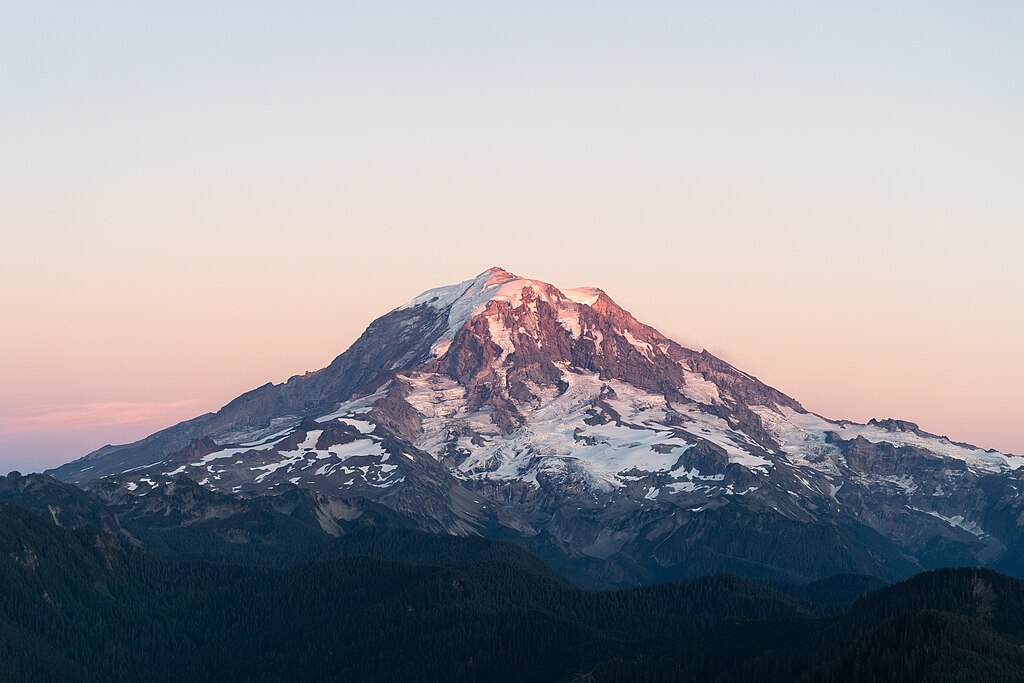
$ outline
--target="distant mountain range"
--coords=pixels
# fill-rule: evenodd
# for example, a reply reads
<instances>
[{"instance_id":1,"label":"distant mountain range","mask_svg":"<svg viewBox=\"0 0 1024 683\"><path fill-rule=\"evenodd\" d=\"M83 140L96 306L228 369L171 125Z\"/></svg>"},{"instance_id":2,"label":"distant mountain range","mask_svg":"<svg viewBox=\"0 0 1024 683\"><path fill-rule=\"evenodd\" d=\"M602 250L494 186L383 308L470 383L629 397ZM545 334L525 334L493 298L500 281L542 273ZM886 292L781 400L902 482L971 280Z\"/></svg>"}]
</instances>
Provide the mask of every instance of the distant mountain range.
<instances>
[{"instance_id":1,"label":"distant mountain range","mask_svg":"<svg viewBox=\"0 0 1024 683\"><path fill-rule=\"evenodd\" d=\"M844 571L895 580L929 569L962 565L989 566L1024 577L1024 459L926 433L910 422L888 419L861 424L825 418L710 353L687 349L634 318L599 288L562 289L494 268L460 284L430 290L373 322L356 342L324 369L250 391L221 408L127 445L108 446L48 473L87 490L92 498L53 504L55 521L81 504L95 525L154 550L188 553L195 536L174 551L175 534L187 525L208 530L220 553L233 533L239 554L261 534L272 533L292 553L296 539L338 537L372 526L509 540L532 551L567 576L592 585L635 585L724 572L777 581L821 579Z\"/></svg>"}]
</instances>

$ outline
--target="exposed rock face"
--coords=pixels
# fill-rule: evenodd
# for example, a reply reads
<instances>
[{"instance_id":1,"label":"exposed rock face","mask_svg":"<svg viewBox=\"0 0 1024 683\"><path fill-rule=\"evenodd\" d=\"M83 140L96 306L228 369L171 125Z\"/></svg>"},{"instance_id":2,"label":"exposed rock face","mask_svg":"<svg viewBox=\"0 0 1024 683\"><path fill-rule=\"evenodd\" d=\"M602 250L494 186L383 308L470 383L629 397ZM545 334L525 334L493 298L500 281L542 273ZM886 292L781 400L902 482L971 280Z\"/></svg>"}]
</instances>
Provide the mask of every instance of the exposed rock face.
<instances>
[{"instance_id":1,"label":"exposed rock face","mask_svg":"<svg viewBox=\"0 0 1024 683\"><path fill-rule=\"evenodd\" d=\"M950 563L995 563L1008 572L1024 566L1024 553L1015 550L1024 518L1016 493L1023 488L1024 459L983 450L926 433L906 421L834 422L808 412L798 402L710 354L684 348L633 317L598 288L566 290L491 268L470 281L429 291L374 322L351 348L322 370L248 392L219 411L173 427L134 444L107 447L54 471L60 479L94 487L113 474L125 492L141 496L165 478L186 475L213 492L254 494L286 483L340 500L365 499L433 530L519 537L543 555L550 548L585 563L598 560L628 583L720 570L789 578L861 570L887 576Z\"/></svg>"}]
</instances>

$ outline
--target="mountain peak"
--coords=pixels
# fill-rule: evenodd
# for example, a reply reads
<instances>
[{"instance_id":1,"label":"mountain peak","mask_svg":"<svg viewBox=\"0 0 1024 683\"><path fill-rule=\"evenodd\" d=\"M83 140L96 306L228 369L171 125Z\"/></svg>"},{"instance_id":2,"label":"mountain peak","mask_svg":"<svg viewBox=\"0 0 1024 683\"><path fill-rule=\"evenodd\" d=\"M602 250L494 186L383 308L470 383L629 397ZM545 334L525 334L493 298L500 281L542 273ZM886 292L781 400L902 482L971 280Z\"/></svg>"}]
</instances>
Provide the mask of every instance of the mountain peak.
<instances>
[{"instance_id":1,"label":"mountain peak","mask_svg":"<svg viewBox=\"0 0 1024 683\"><path fill-rule=\"evenodd\" d=\"M473 278L454 284L433 288L424 292L399 309L408 309L423 305L429 305L438 309L453 308L453 315L463 322L475 311L480 312L491 300L508 301L515 307L520 304L523 290L532 290L538 298L546 300L555 299L591 306L605 293L597 287L582 287L563 289L537 279L520 276L500 267L495 266L485 270Z\"/></svg>"},{"instance_id":2,"label":"mountain peak","mask_svg":"<svg viewBox=\"0 0 1024 683\"><path fill-rule=\"evenodd\" d=\"M727 535L799 528L794 523L819 525L815 536L798 535L800 567L807 538L834 539L837 548L866 558L889 542L888 562L935 561L930 547L956 547L950 558L980 562L1022 541L1017 524L1024 459L987 451L924 432L911 422L889 419L862 424L829 420L804 410L800 403L708 353L686 348L639 321L596 287L561 288L494 266L463 282L430 290L377 320L325 369L242 394L219 411L184 422L133 444L102 449L54 472L64 480L91 484L111 475L126 495L147 496L178 475L216 492L259 492L290 484L347 500L365 499L417 520L425 528L455 533L545 534L580 556L621 557L630 568L651 560L650 549L658 546L657 571L684 571L689 557L725 519L737 520ZM773 558L746 557L744 566L769 566ZM819 572L856 567L828 562ZM870 549L858 550L860 538L872 538ZM844 528L855 535L836 537Z\"/></svg>"},{"instance_id":3,"label":"mountain peak","mask_svg":"<svg viewBox=\"0 0 1024 683\"><path fill-rule=\"evenodd\" d=\"M576 303L591 306L604 294L603 290L595 287L579 287L577 288L565 289L561 290L563 295Z\"/></svg>"},{"instance_id":4,"label":"mountain peak","mask_svg":"<svg viewBox=\"0 0 1024 683\"><path fill-rule=\"evenodd\" d=\"M460 283L427 290L398 310L429 306L440 311L447 311L448 323L444 332L436 342L433 349L433 356L441 355L448 349L458 332L465 327L470 320L488 311L492 314L498 309L489 308L493 302L505 302L510 309L518 309L525 300L532 302L530 306L535 313L537 301L544 301L555 309L575 308L580 304L590 306L600 298L602 291L591 287L563 290L543 281L519 276L500 267L491 267L473 278Z\"/></svg>"},{"instance_id":5,"label":"mountain peak","mask_svg":"<svg viewBox=\"0 0 1024 683\"><path fill-rule=\"evenodd\" d=\"M519 279L519 276L499 266L494 266L487 269L474 278L476 280L482 279L487 280L497 280L506 281L510 279Z\"/></svg>"}]
</instances>

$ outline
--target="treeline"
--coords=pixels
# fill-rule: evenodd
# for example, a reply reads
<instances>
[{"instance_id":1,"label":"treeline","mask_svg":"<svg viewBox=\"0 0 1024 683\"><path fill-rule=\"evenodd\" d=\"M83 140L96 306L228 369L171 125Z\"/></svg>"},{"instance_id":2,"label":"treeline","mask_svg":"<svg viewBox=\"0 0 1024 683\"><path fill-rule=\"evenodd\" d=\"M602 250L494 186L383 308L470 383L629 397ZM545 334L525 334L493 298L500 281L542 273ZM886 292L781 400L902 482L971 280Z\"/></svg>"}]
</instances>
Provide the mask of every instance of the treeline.
<instances>
[{"instance_id":1,"label":"treeline","mask_svg":"<svg viewBox=\"0 0 1024 683\"><path fill-rule=\"evenodd\" d=\"M590 591L573 587L518 548L479 539L455 539L402 530L366 530L335 545L336 556L285 569L168 561L123 545L95 529L64 530L19 507L0 504L0 681L609 681L926 681L1023 680L1024 589L1021 582L985 570L945 570L878 590L877 581L848 575L805 586L772 585L725 575L619 591Z\"/></svg>"}]
</instances>

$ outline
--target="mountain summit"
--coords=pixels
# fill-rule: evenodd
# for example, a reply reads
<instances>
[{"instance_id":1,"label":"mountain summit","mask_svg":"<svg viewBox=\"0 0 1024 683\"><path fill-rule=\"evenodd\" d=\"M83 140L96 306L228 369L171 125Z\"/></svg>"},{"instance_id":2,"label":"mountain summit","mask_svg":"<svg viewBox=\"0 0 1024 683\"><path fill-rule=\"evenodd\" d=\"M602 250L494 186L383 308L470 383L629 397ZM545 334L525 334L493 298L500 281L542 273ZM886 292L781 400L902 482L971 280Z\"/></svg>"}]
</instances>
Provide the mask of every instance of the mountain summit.
<instances>
[{"instance_id":1,"label":"mountain summit","mask_svg":"<svg viewBox=\"0 0 1024 683\"><path fill-rule=\"evenodd\" d=\"M639 321L598 288L563 289L492 267L471 280L427 291L373 322L352 346L322 370L248 392L216 412L187 421L129 445L108 446L51 472L58 478L89 487L101 480L141 496L173 477L187 476L213 491L246 495L289 484L341 499L366 498L394 509L427 529L515 538L557 563L600 564L626 583L725 570L781 578L806 578L851 570L895 578L922 568L968 563L1016 567L1019 526L1023 458L984 450L926 433L907 421L835 422L806 411L798 402L710 354L685 348Z\"/></svg>"}]
</instances>

